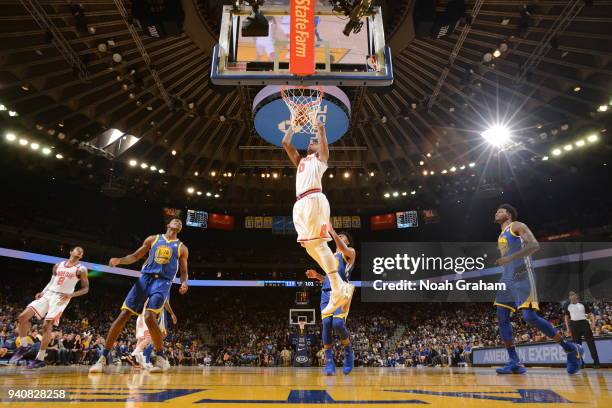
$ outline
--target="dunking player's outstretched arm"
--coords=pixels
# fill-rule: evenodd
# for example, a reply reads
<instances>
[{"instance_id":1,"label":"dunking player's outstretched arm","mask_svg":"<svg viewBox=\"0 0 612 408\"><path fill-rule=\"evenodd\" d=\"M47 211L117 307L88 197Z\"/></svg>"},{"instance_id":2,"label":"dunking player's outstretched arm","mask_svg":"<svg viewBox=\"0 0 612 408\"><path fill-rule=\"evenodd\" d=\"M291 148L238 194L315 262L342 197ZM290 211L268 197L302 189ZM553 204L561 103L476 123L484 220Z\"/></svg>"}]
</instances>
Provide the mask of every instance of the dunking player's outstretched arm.
<instances>
[{"instance_id":1,"label":"dunking player's outstretched arm","mask_svg":"<svg viewBox=\"0 0 612 408\"><path fill-rule=\"evenodd\" d=\"M511 255L502 257L497 260L495 264L503 265L511 262L515 260L527 257L538 251L540 247L538 242L531 231L524 223L518 222L513 222L510 227L513 234L520 236L523 242L523 248Z\"/></svg>"},{"instance_id":2,"label":"dunking player's outstretched arm","mask_svg":"<svg viewBox=\"0 0 612 408\"><path fill-rule=\"evenodd\" d=\"M347 246L344 241L340 238L331 225L328 228L329 232L335 243L337 248L344 256L349 264L353 265L356 257L356 253L355 249Z\"/></svg>"},{"instance_id":3,"label":"dunking player's outstretched arm","mask_svg":"<svg viewBox=\"0 0 612 408\"><path fill-rule=\"evenodd\" d=\"M290 159L293 164L297 167L301 159L300 155L296 148L292 144L292 137L294 133L293 128L290 126L288 130L286 131L284 136L282 140L282 144Z\"/></svg>"},{"instance_id":4,"label":"dunking player's outstretched arm","mask_svg":"<svg viewBox=\"0 0 612 408\"><path fill-rule=\"evenodd\" d=\"M188 258L189 252L187 247L183 243L179 255L179 268L181 285L178 292L182 295L186 293L188 289Z\"/></svg>"},{"instance_id":5,"label":"dunking player's outstretched arm","mask_svg":"<svg viewBox=\"0 0 612 408\"><path fill-rule=\"evenodd\" d=\"M109 261L109 267L115 267L119 265L126 265L131 264L137 261L143 257L151 248L157 236L148 236L145 240L140 248L139 248L133 253L124 257L120 258L111 258Z\"/></svg>"},{"instance_id":6,"label":"dunking player's outstretched arm","mask_svg":"<svg viewBox=\"0 0 612 408\"><path fill-rule=\"evenodd\" d=\"M321 121L317 121L317 135L320 147L319 148L318 159L327 164L329 157L329 148L327 139L326 134L325 125Z\"/></svg>"},{"instance_id":7,"label":"dunking player's outstretched arm","mask_svg":"<svg viewBox=\"0 0 612 408\"><path fill-rule=\"evenodd\" d=\"M306 271L306 275L308 278L318 280L319 282L323 282L324 280L324 276L318 273L313 269L309 269Z\"/></svg>"}]
</instances>

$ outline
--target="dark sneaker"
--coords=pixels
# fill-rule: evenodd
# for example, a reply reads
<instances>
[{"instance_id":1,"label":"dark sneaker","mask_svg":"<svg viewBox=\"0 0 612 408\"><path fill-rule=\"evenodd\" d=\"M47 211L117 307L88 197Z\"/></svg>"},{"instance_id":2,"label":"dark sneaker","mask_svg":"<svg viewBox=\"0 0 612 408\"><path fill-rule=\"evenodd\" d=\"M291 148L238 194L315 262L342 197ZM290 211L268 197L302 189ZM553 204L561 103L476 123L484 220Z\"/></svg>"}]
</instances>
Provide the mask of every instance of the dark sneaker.
<instances>
[{"instance_id":1,"label":"dark sneaker","mask_svg":"<svg viewBox=\"0 0 612 408\"><path fill-rule=\"evenodd\" d=\"M30 361L28 365L27 364L27 369L33 369L42 368L46 366L46 364L44 361L37 359Z\"/></svg>"},{"instance_id":2,"label":"dark sneaker","mask_svg":"<svg viewBox=\"0 0 612 408\"><path fill-rule=\"evenodd\" d=\"M23 359L24 355L29 351L30 347L31 346L20 346L16 351L9 361L10 364L15 364L22 359Z\"/></svg>"}]
</instances>

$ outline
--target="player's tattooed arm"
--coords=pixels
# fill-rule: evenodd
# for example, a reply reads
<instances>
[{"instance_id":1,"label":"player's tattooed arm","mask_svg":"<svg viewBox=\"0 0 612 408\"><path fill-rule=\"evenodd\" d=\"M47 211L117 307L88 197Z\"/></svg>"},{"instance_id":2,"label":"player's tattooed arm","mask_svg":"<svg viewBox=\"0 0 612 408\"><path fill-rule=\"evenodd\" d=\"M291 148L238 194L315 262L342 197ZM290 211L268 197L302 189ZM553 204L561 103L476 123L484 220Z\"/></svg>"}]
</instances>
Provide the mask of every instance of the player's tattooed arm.
<instances>
[{"instance_id":1,"label":"player's tattooed arm","mask_svg":"<svg viewBox=\"0 0 612 408\"><path fill-rule=\"evenodd\" d=\"M345 243L339 236L333 228L332 226L329 226L329 230L330 234L334 241L338 250L343 254L349 264L354 264L356 256L356 252L355 249L348 246Z\"/></svg>"},{"instance_id":2,"label":"player's tattooed arm","mask_svg":"<svg viewBox=\"0 0 612 408\"><path fill-rule=\"evenodd\" d=\"M148 236L145 240L140 248L139 248L133 253L124 257L120 258L111 258L109 261L109 267L115 267L119 265L128 265L133 263L137 261L143 257L151 248L157 236Z\"/></svg>"},{"instance_id":3,"label":"player's tattooed arm","mask_svg":"<svg viewBox=\"0 0 612 408\"><path fill-rule=\"evenodd\" d=\"M35 295L35 299L38 299L44 295L44 294L48 289L51 285L53 280L53 277L56 273L59 263L58 263L54 265L52 269L52 276L48 283L43 290Z\"/></svg>"},{"instance_id":4,"label":"player's tattooed arm","mask_svg":"<svg viewBox=\"0 0 612 408\"><path fill-rule=\"evenodd\" d=\"M537 240L525 223L515 222L511 226L511 232L521 237L524 246L518 251L511 255L503 257L497 260L496 264L501 265L506 264L515 260L527 257L538 251L540 246Z\"/></svg>"},{"instance_id":5,"label":"player's tattooed arm","mask_svg":"<svg viewBox=\"0 0 612 408\"><path fill-rule=\"evenodd\" d=\"M188 258L189 252L187 247L183 243L179 256L179 267L181 286L180 284L179 293L184 295L188 289Z\"/></svg>"},{"instance_id":6,"label":"player's tattooed arm","mask_svg":"<svg viewBox=\"0 0 612 408\"><path fill-rule=\"evenodd\" d=\"M319 144L319 152L318 157L322 162L327 163L329 158L329 148L327 139L326 134L325 125L321 121L317 121L317 133Z\"/></svg>"},{"instance_id":7,"label":"player's tattooed arm","mask_svg":"<svg viewBox=\"0 0 612 408\"><path fill-rule=\"evenodd\" d=\"M72 298L81 296L87 294L89 290L88 271L85 267L79 269L80 289L76 291L71 294L64 294L60 295L60 296L64 302Z\"/></svg>"},{"instance_id":8,"label":"player's tattooed arm","mask_svg":"<svg viewBox=\"0 0 612 408\"><path fill-rule=\"evenodd\" d=\"M308 269L306 272L306 276L311 279L315 279L319 281L319 282L323 282L324 280L324 276L318 273L313 269Z\"/></svg>"},{"instance_id":9,"label":"player's tattooed arm","mask_svg":"<svg viewBox=\"0 0 612 408\"><path fill-rule=\"evenodd\" d=\"M282 145L292 163L297 167L301 159L300 155L296 148L292 144L292 139L294 132L292 128L293 127L289 127L284 136L282 140Z\"/></svg>"}]
</instances>

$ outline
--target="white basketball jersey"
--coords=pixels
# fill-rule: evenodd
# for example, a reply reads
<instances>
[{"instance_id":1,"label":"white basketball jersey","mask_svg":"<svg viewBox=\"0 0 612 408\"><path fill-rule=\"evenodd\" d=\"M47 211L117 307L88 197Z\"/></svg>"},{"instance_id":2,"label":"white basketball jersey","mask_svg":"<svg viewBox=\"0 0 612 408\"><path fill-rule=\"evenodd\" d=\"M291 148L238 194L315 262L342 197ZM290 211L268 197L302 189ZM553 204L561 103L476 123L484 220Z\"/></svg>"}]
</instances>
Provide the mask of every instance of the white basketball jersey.
<instances>
[{"instance_id":1,"label":"white basketball jersey","mask_svg":"<svg viewBox=\"0 0 612 408\"><path fill-rule=\"evenodd\" d=\"M80 280L77 274L79 270L86 273L86 268L79 263L73 266L66 266L67 261L63 261L57 265L56 271L52 278L52 282L48 290L59 293L69 294L74 292L75 287L78 281Z\"/></svg>"},{"instance_id":2,"label":"white basketball jersey","mask_svg":"<svg viewBox=\"0 0 612 408\"><path fill-rule=\"evenodd\" d=\"M315 153L313 153L301 159L298 166L296 177L296 197L312 189L322 189L322 179L323 175L328 168L327 164L318 159Z\"/></svg>"}]
</instances>

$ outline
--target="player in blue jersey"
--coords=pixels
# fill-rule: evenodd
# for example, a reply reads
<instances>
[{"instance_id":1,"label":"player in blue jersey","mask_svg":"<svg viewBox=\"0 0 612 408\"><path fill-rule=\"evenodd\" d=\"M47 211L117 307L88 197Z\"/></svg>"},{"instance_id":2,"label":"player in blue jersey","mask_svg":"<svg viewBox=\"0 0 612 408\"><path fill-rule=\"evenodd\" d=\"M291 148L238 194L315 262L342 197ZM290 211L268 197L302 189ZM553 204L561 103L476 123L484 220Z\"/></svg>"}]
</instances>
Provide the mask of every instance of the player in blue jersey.
<instances>
[{"instance_id":1,"label":"player in blue jersey","mask_svg":"<svg viewBox=\"0 0 612 408\"><path fill-rule=\"evenodd\" d=\"M337 332L340 337L344 350L344 356L343 373L346 375L350 373L354 366L354 353L350 341L350 335L346 325L346 320L349 312L350 301L329 314L322 314L321 318L323 327L322 332L322 338L324 346L325 360L324 375L334 375L336 368L334 360L332 345L332 332ZM336 245L336 252L334 255L338 263L337 273L343 281L349 282L350 274L355 262L356 256L356 252L354 248L350 247L351 243L347 233L343 233L337 234L330 225L329 232ZM330 301L330 297L331 285L328 277L317 273L315 270L310 269L305 273L309 278L316 279L323 283L322 287L320 308L323 311Z\"/></svg>"},{"instance_id":2,"label":"player in blue jersey","mask_svg":"<svg viewBox=\"0 0 612 408\"><path fill-rule=\"evenodd\" d=\"M582 347L571 342L564 340L560 332L555 329L552 324L538 315L536 311L539 309L532 264L530 256L539 250L539 244L526 224L517 221L517 210L509 204L503 204L498 207L495 216L495 222L501 226L501 232L498 238L498 248L502 256L495 262L504 268L500 282L506 283L506 289L498 292L494 304L497 308L500 335L508 351L509 359L507 364L495 370L499 374L521 374L527 371L521 362L514 346L513 339L512 325L510 319L511 313L521 310L523 320L557 342L567 352L567 372L572 375L581 369Z\"/></svg>"},{"instance_id":3,"label":"player in blue jersey","mask_svg":"<svg viewBox=\"0 0 612 408\"><path fill-rule=\"evenodd\" d=\"M148 237L140 248L133 253L122 258L111 258L108 266L128 265L137 261L148 253L148 257L142 268L140 277L130 290L121 308L121 312L113 323L107 336L104 349L97 363L89 369L91 373L103 372L110 352L117 338L132 315L139 315L147 301L147 306L144 310L144 319L154 345L156 357L154 365L150 372L161 372L169 370L169 364L164 354L163 345L163 335L158 325L157 316L163 310L169 294L173 279L180 270L180 283L179 294L185 294L188 289L188 248L176 237L182 228L182 221L178 218L173 218L167 225L166 233Z\"/></svg>"}]
</instances>

